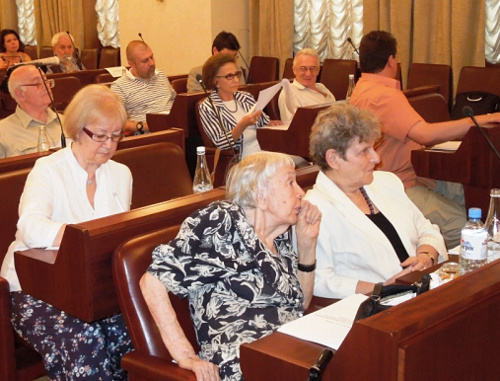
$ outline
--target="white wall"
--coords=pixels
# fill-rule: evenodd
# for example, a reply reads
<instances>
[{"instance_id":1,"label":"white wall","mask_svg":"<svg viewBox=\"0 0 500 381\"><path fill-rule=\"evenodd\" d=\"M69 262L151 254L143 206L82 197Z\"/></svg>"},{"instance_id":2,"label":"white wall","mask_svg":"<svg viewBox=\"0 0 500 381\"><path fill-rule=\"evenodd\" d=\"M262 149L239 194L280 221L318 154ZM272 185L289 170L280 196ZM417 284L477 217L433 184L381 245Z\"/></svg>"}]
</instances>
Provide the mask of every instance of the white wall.
<instances>
[{"instance_id":1,"label":"white wall","mask_svg":"<svg viewBox=\"0 0 500 381\"><path fill-rule=\"evenodd\" d=\"M120 12L120 38L122 50L122 63L126 64L125 48L130 40L139 39L138 35L139 31L147 44L151 46L155 56L156 66L168 75L187 73L191 68L202 64L210 56L212 41L216 34L223 30L231 31L236 35L242 46L242 55L248 53L248 0L143 0L137 1L123 0L119 2Z\"/></svg>"}]
</instances>

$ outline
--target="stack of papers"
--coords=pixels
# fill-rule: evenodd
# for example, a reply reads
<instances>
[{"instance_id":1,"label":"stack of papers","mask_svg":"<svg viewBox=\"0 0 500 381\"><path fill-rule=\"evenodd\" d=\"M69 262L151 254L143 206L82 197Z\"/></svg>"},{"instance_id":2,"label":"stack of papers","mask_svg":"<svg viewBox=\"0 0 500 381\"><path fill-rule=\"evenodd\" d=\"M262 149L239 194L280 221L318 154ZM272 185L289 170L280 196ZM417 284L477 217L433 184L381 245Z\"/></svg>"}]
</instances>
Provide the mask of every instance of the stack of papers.
<instances>
[{"instance_id":1,"label":"stack of papers","mask_svg":"<svg viewBox=\"0 0 500 381\"><path fill-rule=\"evenodd\" d=\"M354 294L331 305L301 318L286 324L279 328L278 331L301 339L314 342L337 350L347 335L353 324L356 314L361 303L368 298L363 294Z\"/></svg>"}]
</instances>

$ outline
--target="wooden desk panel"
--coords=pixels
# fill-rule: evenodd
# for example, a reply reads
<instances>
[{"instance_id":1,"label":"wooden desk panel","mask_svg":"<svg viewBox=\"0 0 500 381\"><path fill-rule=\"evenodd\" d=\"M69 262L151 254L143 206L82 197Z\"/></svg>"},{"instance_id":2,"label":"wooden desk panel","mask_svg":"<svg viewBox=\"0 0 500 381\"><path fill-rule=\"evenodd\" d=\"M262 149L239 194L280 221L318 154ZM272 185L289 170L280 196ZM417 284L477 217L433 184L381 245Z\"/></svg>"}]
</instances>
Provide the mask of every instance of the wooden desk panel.
<instances>
[{"instance_id":1,"label":"wooden desk panel","mask_svg":"<svg viewBox=\"0 0 500 381\"><path fill-rule=\"evenodd\" d=\"M499 260L407 302L364 320L356 322L324 372L323 380L425 380L496 379L500 371L500 364L496 359L500 346L500 331L497 326L500 316L500 260ZM241 347L241 365L246 381L282 379L302 381L307 379L308 371L321 351L322 346L279 333L274 334Z\"/></svg>"},{"instance_id":2,"label":"wooden desk panel","mask_svg":"<svg viewBox=\"0 0 500 381\"><path fill-rule=\"evenodd\" d=\"M412 151L411 159L415 171L418 176L447 181L462 183L464 187L464 193L467 208L474 206L480 207L483 212L483 218L485 218L489 207L490 192L491 188L500 187L500 161L494 154L477 128L472 127L463 139L459 149L455 152L440 152L425 150ZM500 124L485 125L485 131L497 149L500 150Z\"/></svg>"},{"instance_id":3,"label":"wooden desk panel","mask_svg":"<svg viewBox=\"0 0 500 381\"><path fill-rule=\"evenodd\" d=\"M317 115L323 109L327 108L327 106L321 106L319 107L312 107L298 108L290 125L287 130L281 130L270 128L261 128L257 129L257 137L260 145L263 150L286 153L291 155L295 155L307 158L310 157L309 152L309 137L312 125L313 125Z\"/></svg>"}]
</instances>

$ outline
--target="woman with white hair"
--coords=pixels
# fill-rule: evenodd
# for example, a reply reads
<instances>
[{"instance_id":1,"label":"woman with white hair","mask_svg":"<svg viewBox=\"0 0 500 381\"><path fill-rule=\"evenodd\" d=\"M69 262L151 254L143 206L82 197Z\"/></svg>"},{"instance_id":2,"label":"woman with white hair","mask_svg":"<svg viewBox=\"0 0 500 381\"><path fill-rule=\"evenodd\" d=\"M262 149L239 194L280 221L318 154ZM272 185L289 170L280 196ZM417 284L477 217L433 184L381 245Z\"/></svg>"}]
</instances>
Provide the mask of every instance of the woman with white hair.
<instances>
[{"instance_id":1,"label":"woman with white hair","mask_svg":"<svg viewBox=\"0 0 500 381\"><path fill-rule=\"evenodd\" d=\"M116 315L91 323L85 323L45 302L23 292L16 271L13 252L36 248L56 247L60 245L67 224L74 224L122 212L130 208L132 191L132 178L130 170L125 166L110 160L123 136L123 129L127 115L118 97L104 85L89 85L78 92L65 111L64 133L72 140L72 145L39 159L28 176L20 202L18 228L15 241L10 245L2 266L1 275L8 280L11 292L11 320L15 331L41 354L48 374L52 380L63 380L87 377L92 380L126 380L126 374L120 367L121 356L131 350L132 346L121 315ZM47 279L48 282L57 282L57 279Z\"/></svg>"},{"instance_id":2,"label":"woman with white hair","mask_svg":"<svg viewBox=\"0 0 500 381\"><path fill-rule=\"evenodd\" d=\"M268 152L250 154L230 170L227 185L227 201L216 202L193 214L184 221L176 238L167 244L158 246L153 253L153 263L141 280L142 292L162 335L165 345L180 367L193 370L198 380L238 380L242 377L239 361L239 346L270 334L283 324L302 316L312 297L315 263L315 248L321 214L317 208L302 200L304 193L295 180L295 171L292 159L287 155ZM201 350L197 355L180 328L167 291L189 299L191 313ZM296 226L298 254L292 248L289 227Z\"/></svg>"}]
</instances>

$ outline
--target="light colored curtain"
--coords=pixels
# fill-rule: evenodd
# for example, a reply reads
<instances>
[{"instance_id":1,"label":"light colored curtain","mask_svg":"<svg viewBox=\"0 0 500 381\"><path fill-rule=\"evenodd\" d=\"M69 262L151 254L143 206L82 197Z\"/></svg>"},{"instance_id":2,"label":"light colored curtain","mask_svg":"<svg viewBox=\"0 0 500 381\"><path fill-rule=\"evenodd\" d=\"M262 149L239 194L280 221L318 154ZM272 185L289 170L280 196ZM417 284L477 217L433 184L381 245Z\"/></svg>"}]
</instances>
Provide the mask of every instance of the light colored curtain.
<instances>
[{"instance_id":1,"label":"light colored curtain","mask_svg":"<svg viewBox=\"0 0 500 381\"><path fill-rule=\"evenodd\" d=\"M0 29L17 29L17 19L16 0L0 0Z\"/></svg>"},{"instance_id":2,"label":"light colored curtain","mask_svg":"<svg viewBox=\"0 0 500 381\"><path fill-rule=\"evenodd\" d=\"M294 4L293 0L268 0L264 1L256 0L249 0L250 30L249 36L250 42L250 56L257 55L278 57L280 62L280 73L282 72L285 60L292 57L293 53Z\"/></svg>"},{"instance_id":3,"label":"light colored curtain","mask_svg":"<svg viewBox=\"0 0 500 381\"><path fill-rule=\"evenodd\" d=\"M51 39L53 35L59 32L63 32L70 31L75 40L76 47L83 47L84 39L83 7L82 0L35 0L36 38L40 46L51 46Z\"/></svg>"},{"instance_id":4,"label":"light colored curtain","mask_svg":"<svg viewBox=\"0 0 500 381\"><path fill-rule=\"evenodd\" d=\"M36 34L35 21L34 0L16 0L17 8L17 13L19 34L21 39L25 45L37 45Z\"/></svg>"},{"instance_id":5,"label":"light colored curtain","mask_svg":"<svg viewBox=\"0 0 500 381\"><path fill-rule=\"evenodd\" d=\"M486 15L485 28L486 32L485 43L485 54L487 62L496 63L500 63L500 0L486 0Z\"/></svg>"},{"instance_id":6,"label":"light colored curtain","mask_svg":"<svg viewBox=\"0 0 500 381\"><path fill-rule=\"evenodd\" d=\"M118 0L97 0L95 8L97 13L97 27L98 37L103 47L104 46L111 46L115 48L120 47L119 30L118 26L119 24L119 9Z\"/></svg>"},{"instance_id":7,"label":"light colored curtain","mask_svg":"<svg viewBox=\"0 0 500 381\"><path fill-rule=\"evenodd\" d=\"M355 59L359 59L354 51L353 47L346 41L349 37L357 47L363 35L363 0L295 0L295 11L294 16L295 20L294 49L295 53L304 48L313 48L318 52L321 62L326 58Z\"/></svg>"},{"instance_id":8,"label":"light colored curtain","mask_svg":"<svg viewBox=\"0 0 500 381\"><path fill-rule=\"evenodd\" d=\"M402 66L403 78L407 78L407 71L412 62L438 63L451 65L453 70L455 86L458 80L461 67L468 65L484 66L485 1L455 0L401 0L397 1L385 0L364 0L364 33L377 29L388 30L398 39L398 57Z\"/></svg>"}]
</instances>

